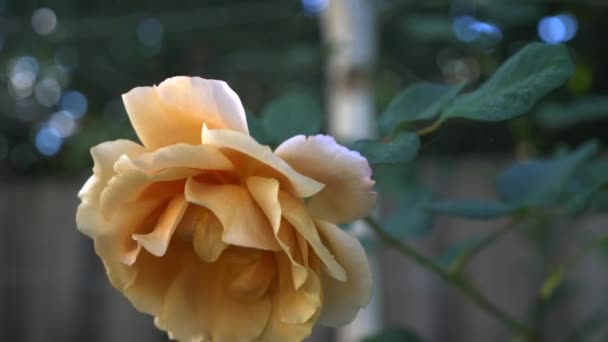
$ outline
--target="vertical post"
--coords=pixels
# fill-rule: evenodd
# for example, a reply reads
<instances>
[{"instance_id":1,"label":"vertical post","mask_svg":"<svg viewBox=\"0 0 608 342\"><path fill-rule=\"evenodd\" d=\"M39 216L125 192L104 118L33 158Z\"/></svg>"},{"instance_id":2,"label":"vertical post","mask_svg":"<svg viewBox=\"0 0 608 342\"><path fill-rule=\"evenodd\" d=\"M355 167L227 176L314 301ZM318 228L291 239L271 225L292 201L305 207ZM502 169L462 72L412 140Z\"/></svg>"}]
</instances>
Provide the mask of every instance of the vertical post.
<instances>
[{"instance_id":1,"label":"vertical post","mask_svg":"<svg viewBox=\"0 0 608 342\"><path fill-rule=\"evenodd\" d=\"M376 134L373 123L374 113L373 91L371 79L376 57L375 5L373 0L328 0L328 5L322 14L321 27L324 39L329 49L326 68L327 86L326 90L329 116L328 121L328 131L339 141L347 143L360 139L371 138ZM380 309L380 280L377 254L368 252L374 280L374 294L368 307L361 311L352 323L338 330L337 341L344 342L355 342L376 332L381 326ZM353 231L359 237L370 237L370 231L363 221L354 223Z\"/></svg>"}]
</instances>

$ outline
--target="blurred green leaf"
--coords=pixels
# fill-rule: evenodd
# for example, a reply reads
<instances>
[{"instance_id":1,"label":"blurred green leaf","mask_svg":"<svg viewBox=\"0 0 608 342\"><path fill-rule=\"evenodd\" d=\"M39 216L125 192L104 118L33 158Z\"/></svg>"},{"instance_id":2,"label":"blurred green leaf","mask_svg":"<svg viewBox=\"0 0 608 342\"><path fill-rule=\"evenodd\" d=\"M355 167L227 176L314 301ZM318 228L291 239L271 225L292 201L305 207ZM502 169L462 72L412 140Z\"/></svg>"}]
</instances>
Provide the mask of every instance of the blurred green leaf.
<instances>
[{"instance_id":1,"label":"blurred green leaf","mask_svg":"<svg viewBox=\"0 0 608 342\"><path fill-rule=\"evenodd\" d=\"M415 238L422 237L428 234L432 228L433 218L431 213L423 207L425 202L432 200L432 193L426 188L420 185L413 185L407 192L402 194L397 202L398 209L394 214L390 216L386 224L386 229L394 236L401 238Z\"/></svg>"},{"instance_id":2,"label":"blurred green leaf","mask_svg":"<svg viewBox=\"0 0 608 342\"><path fill-rule=\"evenodd\" d=\"M386 136L392 134L405 124L418 120L426 120L431 119L437 116L446 104L453 100L463 88L465 84L463 83L451 86L426 82L421 82L412 84L399 93L390 103L382 114L379 120L379 125L381 133Z\"/></svg>"},{"instance_id":3,"label":"blurred green leaf","mask_svg":"<svg viewBox=\"0 0 608 342\"><path fill-rule=\"evenodd\" d=\"M443 119L458 117L482 121L501 121L510 119L529 111L533 105L550 91L563 84L573 74L574 68L566 46L560 45L550 45L539 43L531 43L523 48L510 58L479 88L472 92L458 96L447 108L443 113Z\"/></svg>"},{"instance_id":4,"label":"blurred green leaf","mask_svg":"<svg viewBox=\"0 0 608 342\"><path fill-rule=\"evenodd\" d=\"M575 178L569 184L566 206L571 214L578 214L589 207L594 199L597 201L598 197L598 193L604 186L608 185L608 159L604 158L600 158L586 162L576 173Z\"/></svg>"},{"instance_id":5,"label":"blurred green leaf","mask_svg":"<svg viewBox=\"0 0 608 342\"><path fill-rule=\"evenodd\" d=\"M608 96L594 96L590 97L581 98L571 103L567 104L550 103L540 106L537 112L537 118L540 124L546 127L553 128L566 128L571 127L582 122L600 119L608 119Z\"/></svg>"},{"instance_id":6,"label":"blurred green leaf","mask_svg":"<svg viewBox=\"0 0 608 342\"><path fill-rule=\"evenodd\" d=\"M367 158L371 165L381 164L400 163L407 162L415 158L420 146L419 138L417 134L410 132L405 132L387 141L371 140L362 140L355 142L352 146L353 149L358 151Z\"/></svg>"},{"instance_id":7,"label":"blurred green leaf","mask_svg":"<svg viewBox=\"0 0 608 342\"><path fill-rule=\"evenodd\" d=\"M598 144L594 142L589 142L571 153L565 156L552 160L538 160L519 163L512 166L498 176L497 181L497 190L501 198L507 203L511 205L524 207L529 206L545 206L553 204L559 199L560 195L567 191L566 185L568 180L582 164L598 151Z\"/></svg>"},{"instance_id":8,"label":"blurred green leaf","mask_svg":"<svg viewBox=\"0 0 608 342\"><path fill-rule=\"evenodd\" d=\"M498 217L509 215L517 211L517 207L498 202L490 201L473 201L469 200L457 201L440 200L426 203L424 207L433 212L438 213L474 219L492 219Z\"/></svg>"},{"instance_id":9,"label":"blurred green leaf","mask_svg":"<svg viewBox=\"0 0 608 342\"><path fill-rule=\"evenodd\" d=\"M278 144L298 134L310 135L318 133L322 127L323 115L319 102L313 97L307 94L293 93L279 97L266 106L262 111L261 122L268 138L274 143Z\"/></svg>"},{"instance_id":10,"label":"blurred green leaf","mask_svg":"<svg viewBox=\"0 0 608 342\"><path fill-rule=\"evenodd\" d=\"M479 235L453 243L442 253L441 253L437 259L438 263L449 269L453 272L460 269L463 264L467 261L468 257L483 245L487 243L485 242L495 234L493 233L488 233Z\"/></svg>"},{"instance_id":11,"label":"blurred green leaf","mask_svg":"<svg viewBox=\"0 0 608 342\"><path fill-rule=\"evenodd\" d=\"M421 342L424 340L410 329L402 327L394 327L390 328L386 328L379 333L373 336L364 338L363 341L366 342Z\"/></svg>"}]
</instances>

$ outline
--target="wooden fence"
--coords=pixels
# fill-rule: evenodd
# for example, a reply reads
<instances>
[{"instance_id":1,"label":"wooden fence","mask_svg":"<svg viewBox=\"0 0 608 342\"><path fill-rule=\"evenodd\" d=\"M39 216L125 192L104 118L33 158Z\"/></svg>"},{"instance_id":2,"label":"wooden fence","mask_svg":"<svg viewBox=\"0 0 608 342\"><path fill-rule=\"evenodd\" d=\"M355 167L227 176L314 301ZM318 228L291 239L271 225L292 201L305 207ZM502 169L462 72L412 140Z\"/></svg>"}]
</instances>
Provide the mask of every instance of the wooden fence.
<instances>
[{"instance_id":1,"label":"wooden fence","mask_svg":"<svg viewBox=\"0 0 608 342\"><path fill-rule=\"evenodd\" d=\"M101 264L94 254L91 241L77 232L73 219L78 202L76 194L83 180L51 180L33 181L2 179L0 185L0 341L36 342L41 341L86 341L97 342L166 341L166 337L155 330L151 318L137 312L107 283ZM384 320L389 326L407 325L430 341L508 341L509 334L500 324L471 305L456 291L444 285L436 278L388 248L382 248L380 252L381 288ZM543 274L534 253L519 236L511 234L477 257L468 269L468 273L474 276L478 285L496 303L517 317L525 317L536 296ZM572 272L571 277L578 279L578 291L551 316L546 324L546 341L560 341L579 322L608 299L608 270L605 263L590 255ZM458 164L446 174L431 166L425 168L425 177L440 195L450 198L480 198L492 196L492 178L502 163L469 159ZM412 242L424 252L436 254L451 242L463 239L476 233L497 229L505 221L473 221L440 217L436 222L435 230L429 237ZM575 223L591 234L607 227L607 216L591 216ZM333 331L321 328L314 331L311 341L331 341ZM573 252L568 243L564 243L563 256Z\"/></svg>"}]
</instances>

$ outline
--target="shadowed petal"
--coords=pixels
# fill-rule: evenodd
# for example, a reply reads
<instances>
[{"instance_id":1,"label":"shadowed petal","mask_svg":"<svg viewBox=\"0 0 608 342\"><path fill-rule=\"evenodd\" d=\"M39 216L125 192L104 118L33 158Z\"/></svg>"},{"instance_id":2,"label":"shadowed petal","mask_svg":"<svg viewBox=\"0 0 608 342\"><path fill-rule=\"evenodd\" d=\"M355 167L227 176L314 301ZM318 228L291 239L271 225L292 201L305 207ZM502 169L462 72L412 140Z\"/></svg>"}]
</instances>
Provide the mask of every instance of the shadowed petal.
<instances>
[{"instance_id":1,"label":"shadowed petal","mask_svg":"<svg viewBox=\"0 0 608 342\"><path fill-rule=\"evenodd\" d=\"M189 179L186 184L186 197L189 202L199 205L208 209L218 218L223 227L222 240L231 245L277 251L281 249L273 235L271 226L264 214L246 189L240 186L229 184L220 185L201 183Z\"/></svg>"},{"instance_id":2,"label":"shadowed petal","mask_svg":"<svg viewBox=\"0 0 608 342\"><path fill-rule=\"evenodd\" d=\"M342 281L346 281L347 277L346 272L323 243L320 238L314 223L310 217L304 205L300 201L295 199L289 194L283 191L279 191L279 199L284 217L307 242L321 260L329 274L336 279Z\"/></svg>"},{"instance_id":3,"label":"shadowed petal","mask_svg":"<svg viewBox=\"0 0 608 342\"><path fill-rule=\"evenodd\" d=\"M340 264L345 268L348 278L347 282L340 282L327 275L322 276L322 282L324 297L323 308L319 320L323 325L338 326L350 322L355 317L359 310L367 305L371 299L372 287L372 277L369 264L364 250L359 241L335 225L325 221L318 221L317 226L321 235L329 248L333 253Z\"/></svg>"},{"instance_id":4,"label":"shadowed petal","mask_svg":"<svg viewBox=\"0 0 608 342\"><path fill-rule=\"evenodd\" d=\"M371 178L371 169L366 159L357 152L340 145L330 136L320 135L307 137L300 135L287 140L275 150L275 154L283 159L297 171L320 182L326 184L324 188L311 199L309 207L314 217L337 223L347 223L366 216L375 205L377 195L373 188L374 182Z\"/></svg>"}]
</instances>

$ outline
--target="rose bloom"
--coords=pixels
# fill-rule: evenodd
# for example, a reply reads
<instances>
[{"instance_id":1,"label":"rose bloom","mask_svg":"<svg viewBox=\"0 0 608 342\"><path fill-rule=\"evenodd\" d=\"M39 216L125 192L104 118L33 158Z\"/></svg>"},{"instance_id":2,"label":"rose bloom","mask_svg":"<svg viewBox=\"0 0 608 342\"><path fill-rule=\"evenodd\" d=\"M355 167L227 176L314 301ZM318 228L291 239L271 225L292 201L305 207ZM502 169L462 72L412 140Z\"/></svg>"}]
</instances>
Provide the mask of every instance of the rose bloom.
<instances>
[{"instance_id":1,"label":"rose bloom","mask_svg":"<svg viewBox=\"0 0 608 342\"><path fill-rule=\"evenodd\" d=\"M274 151L256 142L249 134L244 110L238 97L225 82L198 78L176 77L162 82L159 86L135 88L122 97L131 122L143 145L127 140L107 141L90 149L94 162L93 173L78 194L81 200L76 217L78 229L93 239L96 253L102 260L111 283L140 311L154 316L157 327L168 332L170 338L182 341L301 341L309 335L315 322L334 327L349 322L370 300L372 282L368 261L360 243L336 225L353 221L368 214L376 200L369 162L359 154L337 144L333 138L324 135L292 137Z\"/></svg>"}]
</instances>

